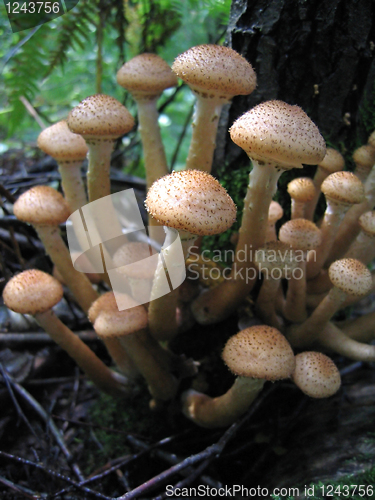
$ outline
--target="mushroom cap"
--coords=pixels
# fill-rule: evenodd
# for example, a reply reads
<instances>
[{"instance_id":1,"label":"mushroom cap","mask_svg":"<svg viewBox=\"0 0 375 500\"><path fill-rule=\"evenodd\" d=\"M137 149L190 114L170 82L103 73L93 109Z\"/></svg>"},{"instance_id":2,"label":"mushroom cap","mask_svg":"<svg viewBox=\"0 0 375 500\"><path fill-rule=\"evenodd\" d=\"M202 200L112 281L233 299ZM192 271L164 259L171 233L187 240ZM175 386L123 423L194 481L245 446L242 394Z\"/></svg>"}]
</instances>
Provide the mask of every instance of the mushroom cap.
<instances>
[{"instance_id":1,"label":"mushroom cap","mask_svg":"<svg viewBox=\"0 0 375 500\"><path fill-rule=\"evenodd\" d=\"M65 120L62 120L43 130L39 135L37 140L37 144L40 149L58 161L62 162L77 161L83 161L86 157L88 150L88 148L82 136L71 132Z\"/></svg>"},{"instance_id":2,"label":"mushroom cap","mask_svg":"<svg viewBox=\"0 0 375 500\"><path fill-rule=\"evenodd\" d=\"M121 311L112 311L104 310L100 311L94 322L94 328L98 336L102 338L107 338L122 337L137 332L142 329L146 328L148 320L147 312L143 306L137 305L135 307Z\"/></svg>"},{"instance_id":3,"label":"mushroom cap","mask_svg":"<svg viewBox=\"0 0 375 500\"><path fill-rule=\"evenodd\" d=\"M117 100L110 96L103 94L96 94L86 98L70 111L67 120L68 127L72 132L80 135L87 140L114 140L130 131L134 125L134 119L127 109Z\"/></svg>"},{"instance_id":4,"label":"mushroom cap","mask_svg":"<svg viewBox=\"0 0 375 500\"><path fill-rule=\"evenodd\" d=\"M13 208L15 216L20 220L34 225L47 226L57 226L65 222L71 213L68 205L60 192L49 186L35 186L22 194L15 203Z\"/></svg>"},{"instance_id":5,"label":"mushroom cap","mask_svg":"<svg viewBox=\"0 0 375 500\"><path fill-rule=\"evenodd\" d=\"M178 81L176 76L164 59L157 55L152 53L144 53L135 57L128 61L121 67L117 73L117 83L133 94L137 98L145 97L152 98L159 96L165 89L177 86Z\"/></svg>"},{"instance_id":6,"label":"mushroom cap","mask_svg":"<svg viewBox=\"0 0 375 500\"><path fill-rule=\"evenodd\" d=\"M369 211L362 214L359 218L359 224L363 232L364 232L370 237L374 238L375 236L375 211Z\"/></svg>"},{"instance_id":7,"label":"mushroom cap","mask_svg":"<svg viewBox=\"0 0 375 500\"><path fill-rule=\"evenodd\" d=\"M333 173L341 170L345 167L345 162L344 158L340 152L332 148L327 147L325 156L324 156L323 160L318 163L318 166L329 173Z\"/></svg>"},{"instance_id":8,"label":"mushroom cap","mask_svg":"<svg viewBox=\"0 0 375 500\"><path fill-rule=\"evenodd\" d=\"M368 144L374 148L375 148L375 131L373 131L370 135L368 139Z\"/></svg>"},{"instance_id":9,"label":"mushroom cap","mask_svg":"<svg viewBox=\"0 0 375 500\"><path fill-rule=\"evenodd\" d=\"M304 219L293 219L282 225L279 232L279 240L289 245L294 249L304 251L315 249L321 244L322 238L320 229L311 221Z\"/></svg>"},{"instance_id":10,"label":"mushroom cap","mask_svg":"<svg viewBox=\"0 0 375 500\"><path fill-rule=\"evenodd\" d=\"M105 310L114 312L118 311L118 307L116 301L113 291L110 291L103 294L97 299L93 302L89 309L88 314L88 318L91 323L94 323L97 317L101 311Z\"/></svg>"},{"instance_id":11,"label":"mushroom cap","mask_svg":"<svg viewBox=\"0 0 375 500\"><path fill-rule=\"evenodd\" d=\"M317 127L300 107L277 100L271 100L260 104L245 113L235 121L230 129L231 140L247 153L249 157L260 162L273 163L284 168L302 168L304 164L317 164L323 159L326 151L325 142Z\"/></svg>"},{"instance_id":12,"label":"mushroom cap","mask_svg":"<svg viewBox=\"0 0 375 500\"><path fill-rule=\"evenodd\" d=\"M269 207L268 216L268 223L273 224L282 218L284 213L282 206L277 202L273 200L272 200Z\"/></svg>"},{"instance_id":13,"label":"mushroom cap","mask_svg":"<svg viewBox=\"0 0 375 500\"><path fill-rule=\"evenodd\" d=\"M315 194L315 188L314 183L312 179L307 177L300 177L294 179L288 183L287 189L289 194L291 198L298 202L305 202L310 201L314 198Z\"/></svg>"},{"instance_id":14,"label":"mushroom cap","mask_svg":"<svg viewBox=\"0 0 375 500\"><path fill-rule=\"evenodd\" d=\"M156 268L156 260L152 259L149 259L149 257L158 253L158 252L145 242L128 242L120 247L114 254L112 259L117 272L126 276L129 278L138 279L153 279Z\"/></svg>"},{"instance_id":15,"label":"mushroom cap","mask_svg":"<svg viewBox=\"0 0 375 500\"><path fill-rule=\"evenodd\" d=\"M327 199L334 203L348 206L361 203L365 199L364 188L363 184L358 177L351 172L345 171L339 171L328 175L321 185L321 190Z\"/></svg>"},{"instance_id":16,"label":"mushroom cap","mask_svg":"<svg viewBox=\"0 0 375 500\"><path fill-rule=\"evenodd\" d=\"M368 294L372 288L372 278L371 273L368 269L365 264L356 259L348 258L344 258L336 261L331 264L328 271L330 279L333 285L348 294L356 296L363 296Z\"/></svg>"},{"instance_id":17,"label":"mushroom cap","mask_svg":"<svg viewBox=\"0 0 375 500\"><path fill-rule=\"evenodd\" d=\"M375 148L368 144L359 147L354 151L353 155L353 159L356 165L364 170L371 170L375 162Z\"/></svg>"},{"instance_id":18,"label":"mushroom cap","mask_svg":"<svg viewBox=\"0 0 375 500\"><path fill-rule=\"evenodd\" d=\"M6 285L3 291L3 299L6 306L13 311L22 314L27 314L34 315L45 312L57 304L63 298L63 289L61 284L54 278L50 275L41 271L35 269L31 269L22 272L14 276Z\"/></svg>"},{"instance_id":19,"label":"mushroom cap","mask_svg":"<svg viewBox=\"0 0 375 500\"><path fill-rule=\"evenodd\" d=\"M295 370L292 376L293 382L307 395L314 398L323 398L330 397L338 391L341 385L341 377L338 369L332 360L323 353L310 351L305 351L296 355L295 359L296 363Z\"/></svg>"},{"instance_id":20,"label":"mushroom cap","mask_svg":"<svg viewBox=\"0 0 375 500\"><path fill-rule=\"evenodd\" d=\"M186 171L173 172L155 181L149 190L146 199L146 207L148 212L161 224L180 230L187 231L196 235L209 235L223 233L234 223L236 216L236 206L224 187L213 177L205 172L197 170L184 170Z\"/></svg>"},{"instance_id":21,"label":"mushroom cap","mask_svg":"<svg viewBox=\"0 0 375 500\"><path fill-rule=\"evenodd\" d=\"M295 365L295 359L293 351L290 345L284 336L275 328L264 325L257 325L245 329L230 338L225 345L222 355L223 360L233 374L239 376L263 379L273 381L290 377L294 371Z\"/></svg>"},{"instance_id":22,"label":"mushroom cap","mask_svg":"<svg viewBox=\"0 0 375 500\"><path fill-rule=\"evenodd\" d=\"M229 99L237 95L247 95L253 92L256 86L256 75L250 63L234 50L228 47L210 44L206 44L193 47L178 56L173 63L172 68L176 75L189 85L192 90L203 97L210 98L218 97L224 99Z\"/></svg>"}]
</instances>

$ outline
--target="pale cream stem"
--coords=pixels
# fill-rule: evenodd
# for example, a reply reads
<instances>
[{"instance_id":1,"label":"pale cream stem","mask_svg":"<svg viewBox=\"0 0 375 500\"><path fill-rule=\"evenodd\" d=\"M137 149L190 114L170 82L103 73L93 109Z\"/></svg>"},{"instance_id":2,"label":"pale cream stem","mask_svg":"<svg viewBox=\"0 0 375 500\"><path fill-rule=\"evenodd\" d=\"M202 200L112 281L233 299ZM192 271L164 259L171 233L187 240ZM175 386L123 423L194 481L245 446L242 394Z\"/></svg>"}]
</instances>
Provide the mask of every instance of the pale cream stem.
<instances>
[{"instance_id":1,"label":"pale cream stem","mask_svg":"<svg viewBox=\"0 0 375 500\"><path fill-rule=\"evenodd\" d=\"M367 265L375 258L375 240L374 236L370 236L361 230L356 239L349 248L345 255L345 258L354 258L362 262Z\"/></svg>"},{"instance_id":2,"label":"pale cream stem","mask_svg":"<svg viewBox=\"0 0 375 500\"><path fill-rule=\"evenodd\" d=\"M56 266L68 287L71 291L80 307L87 313L91 305L99 296L85 274L74 269L69 251L62 238L58 227L44 226L34 226L44 246L46 252Z\"/></svg>"},{"instance_id":3,"label":"pale cream stem","mask_svg":"<svg viewBox=\"0 0 375 500\"><path fill-rule=\"evenodd\" d=\"M354 340L362 342L371 342L375 337L375 312L370 312L372 313L365 314L360 317L353 319L348 320L341 323L336 324L346 335Z\"/></svg>"},{"instance_id":4,"label":"pale cream stem","mask_svg":"<svg viewBox=\"0 0 375 500\"><path fill-rule=\"evenodd\" d=\"M133 380L138 377L140 373L132 359L124 348L117 337L108 337L102 338L102 339L110 356L122 374L124 374L129 380Z\"/></svg>"},{"instance_id":5,"label":"pale cream stem","mask_svg":"<svg viewBox=\"0 0 375 500\"><path fill-rule=\"evenodd\" d=\"M274 327L280 330L282 326L280 319L276 313L276 299L279 289L281 283L281 279L275 279L269 276L265 276L260 289L255 305L255 312L258 317L266 324Z\"/></svg>"},{"instance_id":6,"label":"pale cream stem","mask_svg":"<svg viewBox=\"0 0 375 500\"><path fill-rule=\"evenodd\" d=\"M286 299L283 305L283 314L286 319L291 322L300 323L306 320L307 316L306 305L306 261L304 260L294 267L292 276L289 277L288 282L288 286L286 295ZM298 271L299 276L295 275Z\"/></svg>"},{"instance_id":7,"label":"pale cream stem","mask_svg":"<svg viewBox=\"0 0 375 500\"><path fill-rule=\"evenodd\" d=\"M212 428L225 427L230 425L246 412L262 389L265 381L261 379L256 379L241 377L237 377L233 385L224 395L214 398L208 396L193 390L189 390L182 394L183 412L185 416L200 426L207 428Z\"/></svg>"},{"instance_id":8,"label":"pale cream stem","mask_svg":"<svg viewBox=\"0 0 375 500\"><path fill-rule=\"evenodd\" d=\"M113 151L115 143L112 139L104 140L106 139L90 140L86 139L86 142L89 149L88 157L89 159L87 175L87 179L89 198L90 203L111 194L110 177L110 167L111 155Z\"/></svg>"},{"instance_id":9,"label":"pale cream stem","mask_svg":"<svg viewBox=\"0 0 375 500\"><path fill-rule=\"evenodd\" d=\"M375 345L359 342L349 337L332 323L328 323L324 329L319 335L317 340L319 344L341 355L353 360L368 362L375 362Z\"/></svg>"},{"instance_id":10,"label":"pale cream stem","mask_svg":"<svg viewBox=\"0 0 375 500\"><path fill-rule=\"evenodd\" d=\"M292 199L291 202L291 219L294 219L305 218L305 208L306 202L303 202Z\"/></svg>"},{"instance_id":11,"label":"pale cream stem","mask_svg":"<svg viewBox=\"0 0 375 500\"><path fill-rule=\"evenodd\" d=\"M82 177L81 171L82 161L60 161L58 164L64 195L67 202L72 213L88 203L86 192Z\"/></svg>"},{"instance_id":12,"label":"pale cream stem","mask_svg":"<svg viewBox=\"0 0 375 500\"><path fill-rule=\"evenodd\" d=\"M214 152L216 144L216 137L218 124L222 107L227 100L220 100L213 98L203 98L197 95L197 100L195 105L195 109L192 126L192 136L188 154L186 161L186 169L196 169L205 171L211 173Z\"/></svg>"},{"instance_id":13,"label":"pale cream stem","mask_svg":"<svg viewBox=\"0 0 375 500\"><path fill-rule=\"evenodd\" d=\"M123 396L127 389L128 382L127 379L109 369L80 338L76 335L59 320L52 310L37 314L35 316L38 323L61 348L65 350L96 386L103 391L117 397Z\"/></svg>"},{"instance_id":14,"label":"pale cream stem","mask_svg":"<svg viewBox=\"0 0 375 500\"><path fill-rule=\"evenodd\" d=\"M314 198L306 203L305 208L305 213L304 218L313 221L314 217L315 210L321 193L321 186L323 182L329 174L326 170L323 169L318 166L313 180L315 189L315 194Z\"/></svg>"}]
</instances>

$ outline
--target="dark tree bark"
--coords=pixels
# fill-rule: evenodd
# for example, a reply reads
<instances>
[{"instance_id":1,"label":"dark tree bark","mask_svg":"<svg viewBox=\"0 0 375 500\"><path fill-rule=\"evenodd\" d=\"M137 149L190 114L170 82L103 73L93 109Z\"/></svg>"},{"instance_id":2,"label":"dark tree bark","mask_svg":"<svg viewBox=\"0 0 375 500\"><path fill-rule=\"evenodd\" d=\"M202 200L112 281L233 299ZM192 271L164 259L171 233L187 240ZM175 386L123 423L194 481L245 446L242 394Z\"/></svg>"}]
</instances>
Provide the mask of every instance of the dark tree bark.
<instances>
[{"instance_id":1,"label":"dark tree bark","mask_svg":"<svg viewBox=\"0 0 375 500\"><path fill-rule=\"evenodd\" d=\"M335 145L343 144L348 150L366 141L370 130L375 124L374 111L367 108L374 108L375 54L375 4L373 0L233 0L226 43L248 59L258 74L258 87L252 95L235 99L222 118L218 144L222 144L216 155L216 164L231 163L239 154L238 149L231 144L227 131L232 122L241 114L260 102L271 99L278 99L301 106L319 127L326 140Z\"/></svg>"}]
</instances>

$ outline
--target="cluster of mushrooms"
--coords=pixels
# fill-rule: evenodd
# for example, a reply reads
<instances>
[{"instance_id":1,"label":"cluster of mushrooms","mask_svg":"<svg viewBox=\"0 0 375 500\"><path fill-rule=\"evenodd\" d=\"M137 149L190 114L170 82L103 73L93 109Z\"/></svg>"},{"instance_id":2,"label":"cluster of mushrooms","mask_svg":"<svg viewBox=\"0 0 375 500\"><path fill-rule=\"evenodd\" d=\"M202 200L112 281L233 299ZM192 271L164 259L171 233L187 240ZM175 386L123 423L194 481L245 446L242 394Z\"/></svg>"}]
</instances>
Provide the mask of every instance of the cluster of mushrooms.
<instances>
[{"instance_id":1,"label":"cluster of mushrooms","mask_svg":"<svg viewBox=\"0 0 375 500\"><path fill-rule=\"evenodd\" d=\"M125 238L119 245L102 245L103 256L111 260L130 290L123 294L121 311L111 287L107 272L86 274L76 270L59 228L71 214L85 205L110 195L110 160L115 141L134 128L134 119L122 104L108 95L94 95L85 99L71 111L67 119L44 130L37 139L39 147L58 161L64 196L50 186L37 186L22 194L14 205L14 213L18 219L34 226L55 267L55 277L38 270L27 270L13 277L4 288L3 300L12 311L34 315L38 323L75 361L98 388L117 397L123 397L142 376L146 382L151 396L150 408L162 408L179 397L183 414L200 426L211 428L228 426L244 413L267 381L290 379L305 393L314 398L330 397L340 388L340 374L335 364L325 353L337 353L353 360L375 361L374 313L339 323L332 319L338 311L372 292L375 286L374 274L367 267L375 256L375 167L375 136L354 153L355 173L344 170L344 159L338 151L327 147L318 129L301 108L278 100L263 102L239 117L230 128L231 139L248 154L252 165L231 272L215 286L205 288L188 274L184 283L166 295L160 296L161 277L169 274L165 262L170 251L171 232L179 235L186 260L193 246L198 251L203 236L227 231L236 220L236 207L227 192L210 173L220 111L235 95L249 95L256 88L256 75L251 65L231 48L201 44L176 57L172 69L156 54L142 54L125 63L117 73L117 82L134 97L138 111L138 122L144 154L147 188L146 207L150 216L149 231L151 239L162 245L160 254L148 243ZM181 392L181 378L194 378L198 364L168 350L168 342L186 328L220 322L235 313L249 294L254 301L254 316L260 320L228 339L221 358L236 377L233 386L222 396L214 398L193 389ZM178 77L188 85L196 97L191 143L184 171L169 172L158 123L157 101L164 90L178 84ZM107 366L71 331L54 315L53 308L63 297L63 283L87 316L115 363L114 369ZM315 178L298 177L287 185L292 200L291 217L276 234L275 224L283 215L282 207L274 200L279 177L290 168L302 169L304 164L317 165ZM325 195L327 209L320 221L313 223L316 206L321 192ZM109 204L101 222L115 226L119 223ZM157 268L151 274L142 261L157 252ZM87 187L81 177L81 165L88 152ZM151 300L145 305L137 299L148 286ZM97 282L102 282L108 291L99 295ZM166 242L160 241L160 226L165 228ZM132 267L133 275L123 270Z\"/></svg>"}]
</instances>

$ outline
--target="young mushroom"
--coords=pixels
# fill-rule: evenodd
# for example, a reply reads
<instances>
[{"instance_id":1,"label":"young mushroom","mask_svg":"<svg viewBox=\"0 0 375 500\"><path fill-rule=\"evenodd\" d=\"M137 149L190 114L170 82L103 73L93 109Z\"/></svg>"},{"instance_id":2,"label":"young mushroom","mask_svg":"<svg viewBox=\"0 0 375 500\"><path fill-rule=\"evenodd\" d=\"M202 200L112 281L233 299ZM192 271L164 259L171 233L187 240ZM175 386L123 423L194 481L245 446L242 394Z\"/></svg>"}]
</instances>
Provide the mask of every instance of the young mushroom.
<instances>
[{"instance_id":1,"label":"young mushroom","mask_svg":"<svg viewBox=\"0 0 375 500\"><path fill-rule=\"evenodd\" d=\"M222 107L237 95L247 95L253 92L256 86L256 75L250 63L233 49L217 45L207 44L193 47L178 56L172 65L172 69L190 88L197 98L196 103L191 143L186 163L186 169L198 169L211 172L214 151L216 143L216 133Z\"/></svg>"},{"instance_id":2,"label":"young mushroom","mask_svg":"<svg viewBox=\"0 0 375 500\"><path fill-rule=\"evenodd\" d=\"M375 163L375 148L368 144L359 147L355 150L353 154L353 158L355 165L354 174L363 182L365 182L371 170Z\"/></svg>"},{"instance_id":3,"label":"young mushroom","mask_svg":"<svg viewBox=\"0 0 375 500\"><path fill-rule=\"evenodd\" d=\"M302 168L304 164L313 164L319 162L325 155L325 143L316 126L300 107L290 105L282 101L274 100L259 104L236 120L230 130L231 139L245 151L251 160L253 167L250 173L247 193L245 198L242 219L232 272L232 279L226 281L221 285L200 296L195 302L193 311L198 322L204 324L217 322L230 315L252 289L256 281L257 275L250 258L244 259L238 257L248 255L264 244L266 237L269 206L276 191L279 177L285 170L293 168Z\"/></svg>"},{"instance_id":4,"label":"young mushroom","mask_svg":"<svg viewBox=\"0 0 375 500\"><path fill-rule=\"evenodd\" d=\"M187 170L178 172L173 172L155 182L148 192L146 200L146 207L150 215L166 227L167 236L162 251L169 270L176 272L177 266L181 264L181 256L173 252L179 249L174 242L174 250L172 250L173 229L178 231L180 237L185 258L189 255L189 249L193 244L197 236L212 235L222 233L231 227L235 220L236 214L236 208L231 198L219 182L208 173L197 170ZM176 333L175 317L177 294L175 289L171 294L165 295L154 300L153 297L158 296L158 287L162 285L164 280L164 267L160 258L155 275L149 309L149 323L151 333L160 340L172 337ZM170 312L170 316L166 315L165 306Z\"/></svg>"},{"instance_id":5,"label":"young mushroom","mask_svg":"<svg viewBox=\"0 0 375 500\"><path fill-rule=\"evenodd\" d=\"M158 119L157 100L165 89L177 86L178 81L176 76L166 62L160 56L150 53L143 53L126 62L117 73L117 83L130 92L137 104L139 127L143 149L147 190L151 186L154 181L168 173L167 161L164 148L162 142Z\"/></svg>"},{"instance_id":6,"label":"young mushroom","mask_svg":"<svg viewBox=\"0 0 375 500\"><path fill-rule=\"evenodd\" d=\"M269 326L261 325L246 328L230 338L224 347L222 358L229 369L236 377L234 384L224 395L214 398L193 390L188 390L182 394L182 402L184 415L202 427L211 428L224 427L231 424L244 414L262 389L265 382L289 378L293 373L295 366L295 358L291 346L282 334L275 328Z\"/></svg>"},{"instance_id":7,"label":"young mushroom","mask_svg":"<svg viewBox=\"0 0 375 500\"><path fill-rule=\"evenodd\" d=\"M92 286L85 274L74 269L69 251L62 238L60 232L59 225L66 221L70 214L69 207L61 194L50 186L35 186L24 193L18 198L14 205L14 213L17 218L22 221L33 225L39 236L44 246L46 252L56 266L65 282L83 311L87 312L90 306L97 298L98 294Z\"/></svg>"},{"instance_id":8,"label":"young mushroom","mask_svg":"<svg viewBox=\"0 0 375 500\"><path fill-rule=\"evenodd\" d=\"M55 278L41 271L32 269L23 272L13 277L4 288L3 295L4 302L9 309L19 313L33 315L39 324L60 347L66 351L69 355L86 374L98 388L114 396L123 396L126 392L128 383L127 379L109 369L77 335L64 325L54 313L52 309L61 299L63 295L63 290L61 285Z\"/></svg>"},{"instance_id":9,"label":"young mushroom","mask_svg":"<svg viewBox=\"0 0 375 500\"><path fill-rule=\"evenodd\" d=\"M268 216L268 221L265 239L265 242L272 241L277 241L276 227L276 223L283 217L284 213L283 209L279 203L273 200L272 200L269 207ZM238 242L238 237L236 242Z\"/></svg>"},{"instance_id":10,"label":"young mushroom","mask_svg":"<svg viewBox=\"0 0 375 500\"><path fill-rule=\"evenodd\" d=\"M292 380L299 388L303 392L310 397L315 398L326 398L335 394L339 389L341 385L341 379L339 370L331 359L321 352L309 351L305 351L295 355L295 369L292 375Z\"/></svg>"},{"instance_id":11,"label":"young mushroom","mask_svg":"<svg viewBox=\"0 0 375 500\"><path fill-rule=\"evenodd\" d=\"M291 219L305 218L305 207L308 202L312 200L315 194L315 189L314 185L313 180L307 177L298 177L291 181L287 186L287 190L291 198Z\"/></svg>"},{"instance_id":12,"label":"young mushroom","mask_svg":"<svg viewBox=\"0 0 375 500\"><path fill-rule=\"evenodd\" d=\"M87 197L81 173L82 162L86 157L88 150L87 146L84 140L80 135L72 133L69 129L65 120L62 120L43 130L38 136L37 143L38 147L57 161L59 170L61 176L62 188L71 212L79 209L87 203Z\"/></svg>"}]
</instances>

